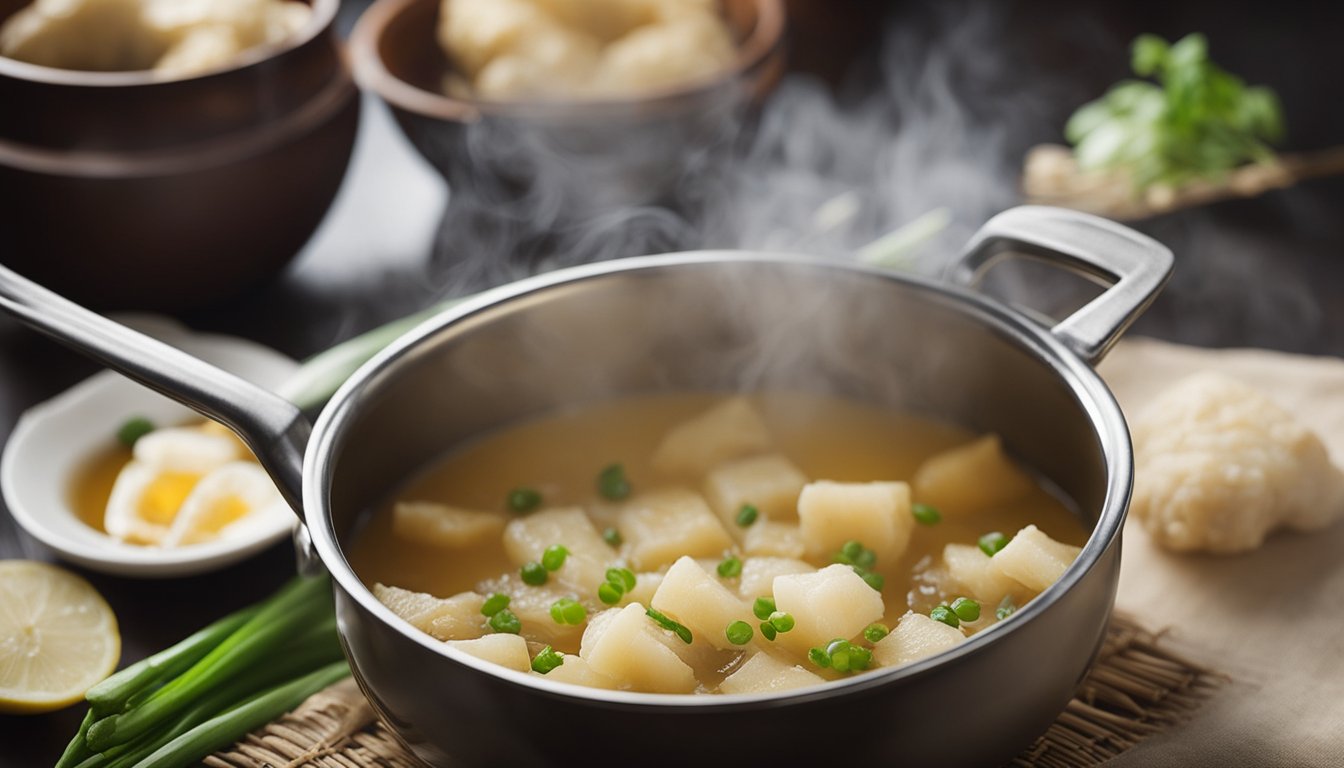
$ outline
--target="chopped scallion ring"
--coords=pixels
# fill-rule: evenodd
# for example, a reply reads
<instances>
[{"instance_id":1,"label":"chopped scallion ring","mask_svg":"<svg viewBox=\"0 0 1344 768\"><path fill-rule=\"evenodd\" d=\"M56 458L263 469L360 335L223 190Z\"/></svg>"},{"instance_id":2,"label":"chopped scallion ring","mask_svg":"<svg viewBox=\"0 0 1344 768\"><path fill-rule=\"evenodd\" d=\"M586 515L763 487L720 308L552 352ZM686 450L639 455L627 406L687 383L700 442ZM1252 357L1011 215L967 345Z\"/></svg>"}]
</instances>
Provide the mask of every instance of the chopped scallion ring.
<instances>
[{"instance_id":1,"label":"chopped scallion ring","mask_svg":"<svg viewBox=\"0 0 1344 768\"><path fill-rule=\"evenodd\" d=\"M730 623L726 628L725 633L729 642L735 645L744 645L752 640L754 633L752 626L746 622L738 620Z\"/></svg>"},{"instance_id":2,"label":"chopped scallion ring","mask_svg":"<svg viewBox=\"0 0 1344 768\"><path fill-rule=\"evenodd\" d=\"M553 572L559 570L563 565L569 553L568 549L562 545L556 544L548 547L543 553L541 560L541 565L545 570Z\"/></svg>"},{"instance_id":3,"label":"chopped scallion ring","mask_svg":"<svg viewBox=\"0 0 1344 768\"><path fill-rule=\"evenodd\" d=\"M510 603L510 597L502 593L492 593L484 602L481 609L481 613L486 616L493 616L502 610L507 608Z\"/></svg>"},{"instance_id":4,"label":"chopped scallion ring","mask_svg":"<svg viewBox=\"0 0 1344 768\"><path fill-rule=\"evenodd\" d=\"M719 563L717 567L717 572L720 577L725 578L735 578L741 575L742 567L742 561L735 556L729 556Z\"/></svg>"},{"instance_id":5,"label":"chopped scallion ring","mask_svg":"<svg viewBox=\"0 0 1344 768\"><path fill-rule=\"evenodd\" d=\"M738 526L743 528L748 527L755 523L759 516L759 511L757 507L751 504L743 504L737 513L735 521Z\"/></svg>"},{"instance_id":6,"label":"chopped scallion ring","mask_svg":"<svg viewBox=\"0 0 1344 768\"><path fill-rule=\"evenodd\" d=\"M978 540L978 547L987 555L992 557L1009 544L1011 538L998 531L994 531L983 535Z\"/></svg>"},{"instance_id":7,"label":"chopped scallion ring","mask_svg":"<svg viewBox=\"0 0 1344 768\"><path fill-rule=\"evenodd\" d=\"M951 603L950 608L962 622L973 622L979 619L981 612L981 607L979 603L972 599L964 597L958 597Z\"/></svg>"},{"instance_id":8,"label":"chopped scallion ring","mask_svg":"<svg viewBox=\"0 0 1344 768\"><path fill-rule=\"evenodd\" d=\"M122 424L116 432L116 439L127 448L132 448L138 439L151 432L156 428L153 422L143 417L133 417Z\"/></svg>"},{"instance_id":9,"label":"chopped scallion ring","mask_svg":"<svg viewBox=\"0 0 1344 768\"><path fill-rule=\"evenodd\" d=\"M551 646L547 645L542 649L532 661L531 666L532 670L540 674L544 675L556 668L563 665L563 655L553 650Z\"/></svg>"},{"instance_id":10,"label":"chopped scallion ring","mask_svg":"<svg viewBox=\"0 0 1344 768\"><path fill-rule=\"evenodd\" d=\"M941 605L932 609L929 614L930 618L948 625L955 628L960 626L960 621L957 615L946 605Z\"/></svg>"},{"instance_id":11,"label":"chopped scallion ring","mask_svg":"<svg viewBox=\"0 0 1344 768\"><path fill-rule=\"evenodd\" d=\"M645 611L649 617L663 628L673 632L685 643L689 645L693 642L693 636L689 628L677 622L656 609L650 608Z\"/></svg>"},{"instance_id":12,"label":"chopped scallion ring","mask_svg":"<svg viewBox=\"0 0 1344 768\"><path fill-rule=\"evenodd\" d=\"M753 604L753 613L755 617L763 621L769 619L770 615L776 611L776 604L772 597L757 597Z\"/></svg>"},{"instance_id":13,"label":"chopped scallion ring","mask_svg":"<svg viewBox=\"0 0 1344 768\"><path fill-rule=\"evenodd\" d=\"M779 631L768 621L762 621L759 626L763 637L768 641L774 641Z\"/></svg>"},{"instance_id":14,"label":"chopped scallion ring","mask_svg":"<svg viewBox=\"0 0 1344 768\"><path fill-rule=\"evenodd\" d=\"M549 577L547 569L539 563L535 562L529 562L522 566L520 570L520 575L525 584L536 586L544 585L547 581Z\"/></svg>"},{"instance_id":15,"label":"chopped scallion ring","mask_svg":"<svg viewBox=\"0 0 1344 768\"><path fill-rule=\"evenodd\" d=\"M931 505L920 503L914 503L911 507L912 514L917 522L922 525L931 526L940 522L942 518L940 511L935 507Z\"/></svg>"},{"instance_id":16,"label":"chopped scallion ring","mask_svg":"<svg viewBox=\"0 0 1344 768\"><path fill-rule=\"evenodd\" d=\"M632 489L622 464L616 463L603 468L597 477L597 486L600 495L609 500L620 500L629 496Z\"/></svg>"},{"instance_id":17,"label":"chopped scallion ring","mask_svg":"<svg viewBox=\"0 0 1344 768\"><path fill-rule=\"evenodd\" d=\"M537 490L527 487L519 487L510 491L506 499L507 507L515 513L525 513L536 509L542 503L542 495Z\"/></svg>"},{"instance_id":18,"label":"chopped scallion ring","mask_svg":"<svg viewBox=\"0 0 1344 768\"><path fill-rule=\"evenodd\" d=\"M498 633L519 634L521 630L521 621L517 615L507 608L503 608L490 617L489 622L489 626Z\"/></svg>"},{"instance_id":19,"label":"chopped scallion ring","mask_svg":"<svg viewBox=\"0 0 1344 768\"><path fill-rule=\"evenodd\" d=\"M767 622L779 633L786 633L793 629L795 625L795 618L787 612L775 611L769 615Z\"/></svg>"},{"instance_id":20,"label":"chopped scallion ring","mask_svg":"<svg viewBox=\"0 0 1344 768\"><path fill-rule=\"evenodd\" d=\"M574 626L581 625L587 618L586 608L579 602L571 598L561 598L551 605L549 611L552 618L557 624Z\"/></svg>"},{"instance_id":21,"label":"chopped scallion ring","mask_svg":"<svg viewBox=\"0 0 1344 768\"><path fill-rule=\"evenodd\" d=\"M890 630L886 625L879 623L873 623L863 630L863 637L870 643L876 644L889 634Z\"/></svg>"},{"instance_id":22,"label":"chopped scallion ring","mask_svg":"<svg viewBox=\"0 0 1344 768\"><path fill-rule=\"evenodd\" d=\"M622 543L622 538L618 530L613 527L607 527L602 532L602 537L607 544L613 547L619 547Z\"/></svg>"}]
</instances>

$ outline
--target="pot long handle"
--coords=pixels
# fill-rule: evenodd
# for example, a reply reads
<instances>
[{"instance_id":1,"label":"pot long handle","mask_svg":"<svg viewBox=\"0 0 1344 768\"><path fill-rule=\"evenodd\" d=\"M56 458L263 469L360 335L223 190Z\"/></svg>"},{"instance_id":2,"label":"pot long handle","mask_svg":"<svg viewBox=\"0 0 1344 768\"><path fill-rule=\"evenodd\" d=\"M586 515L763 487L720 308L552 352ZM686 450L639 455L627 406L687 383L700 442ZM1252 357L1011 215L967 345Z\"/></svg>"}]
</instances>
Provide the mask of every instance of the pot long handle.
<instances>
[{"instance_id":1,"label":"pot long handle","mask_svg":"<svg viewBox=\"0 0 1344 768\"><path fill-rule=\"evenodd\" d=\"M999 259L1011 253L1032 256L1112 283L1105 292L1053 327L1051 333L1077 355L1093 365L1100 361L1123 332L1150 304L1170 277L1174 259L1171 251L1158 242L1123 225L1096 216L1065 209L1040 206L1024 206L1007 210L986 221L963 252L948 268L947 279L963 285L973 285Z\"/></svg>"},{"instance_id":2,"label":"pot long handle","mask_svg":"<svg viewBox=\"0 0 1344 768\"><path fill-rule=\"evenodd\" d=\"M93 313L0 265L0 308L27 325L133 379L220 422L235 431L252 450L295 512L303 519L301 492L303 456L311 426L297 407L278 396L166 344Z\"/></svg>"}]
</instances>

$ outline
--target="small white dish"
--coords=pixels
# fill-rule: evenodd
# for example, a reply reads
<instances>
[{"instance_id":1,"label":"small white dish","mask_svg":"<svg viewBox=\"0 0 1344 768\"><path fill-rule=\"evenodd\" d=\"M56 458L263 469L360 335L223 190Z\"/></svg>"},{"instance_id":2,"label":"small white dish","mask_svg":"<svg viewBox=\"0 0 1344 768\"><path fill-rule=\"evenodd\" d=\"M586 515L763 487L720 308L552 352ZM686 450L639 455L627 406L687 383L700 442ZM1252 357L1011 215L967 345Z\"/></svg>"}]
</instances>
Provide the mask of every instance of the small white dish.
<instances>
[{"instance_id":1,"label":"small white dish","mask_svg":"<svg viewBox=\"0 0 1344 768\"><path fill-rule=\"evenodd\" d=\"M20 418L0 458L0 490L13 517L30 535L69 561L99 572L133 577L173 577L207 572L237 562L290 536L297 519L273 519L244 536L172 548L130 545L82 523L69 500L76 473L89 459L112 445L117 429L130 417L143 416L160 425L185 423L197 418L194 411L113 372L104 370L55 397L26 411ZM242 338L195 333L175 321L156 316L124 315L117 320L260 386L275 390L298 369L298 363L274 350Z\"/></svg>"}]
</instances>

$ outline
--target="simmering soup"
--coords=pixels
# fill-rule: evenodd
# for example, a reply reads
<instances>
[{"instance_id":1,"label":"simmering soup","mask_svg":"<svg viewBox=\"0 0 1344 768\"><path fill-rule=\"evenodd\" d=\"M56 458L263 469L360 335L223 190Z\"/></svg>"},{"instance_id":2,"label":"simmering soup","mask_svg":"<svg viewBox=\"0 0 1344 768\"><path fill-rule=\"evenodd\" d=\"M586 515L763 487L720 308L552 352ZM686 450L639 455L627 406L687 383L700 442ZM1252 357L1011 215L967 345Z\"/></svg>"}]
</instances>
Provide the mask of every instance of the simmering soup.
<instances>
[{"instance_id":1,"label":"simmering soup","mask_svg":"<svg viewBox=\"0 0 1344 768\"><path fill-rule=\"evenodd\" d=\"M351 547L352 566L382 602L413 626L468 653L525 673L587 686L666 693L760 693L802 687L925 658L1007 617L1055 581L1076 556L1088 532L1063 499L1006 456L997 437L914 416L818 395L773 394L745 397L674 394L637 397L565 411L499 431L459 449L416 478L374 513Z\"/></svg>"}]
</instances>

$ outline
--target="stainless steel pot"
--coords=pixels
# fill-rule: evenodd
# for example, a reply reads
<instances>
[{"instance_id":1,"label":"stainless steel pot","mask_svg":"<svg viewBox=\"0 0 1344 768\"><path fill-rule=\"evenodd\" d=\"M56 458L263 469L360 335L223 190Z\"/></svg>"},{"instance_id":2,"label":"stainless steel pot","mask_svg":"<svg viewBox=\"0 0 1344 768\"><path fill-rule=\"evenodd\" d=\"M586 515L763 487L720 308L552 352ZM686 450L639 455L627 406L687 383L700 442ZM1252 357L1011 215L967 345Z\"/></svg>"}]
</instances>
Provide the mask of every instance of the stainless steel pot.
<instances>
[{"instance_id":1,"label":"stainless steel pot","mask_svg":"<svg viewBox=\"0 0 1344 768\"><path fill-rule=\"evenodd\" d=\"M304 519L313 549L333 577L340 630L354 674L381 715L419 755L433 764L532 765L622 764L677 765L830 764L838 759L912 765L994 765L1009 759L1049 725L1069 700L1102 640L1118 579L1120 533L1133 481L1127 428L1115 401L1091 368L1161 287L1171 271L1171 252L1144 236L1095 217L1046 208L1018 208L988 221L950 272L951 282L966 285L1004 252L1024 253L1103 277L1115 284L1091 303L1052 329L959 286L795 256L725 252L674 254L598 264L529 279L482 295L419 326L361 368L335 396L312 431L290 403L84 311L0 268L0 304L26 322L231 426L246 439ZM1082 554L1060 581L1005 622L934 658L802 691L776 695L683 697L575 688L512 672L445 647L379 605L352 570L342 550L370 510L417 469L474 436L564 406L642 391L800 389L834 393L884 406L914 410L1001 435L1011 451L1069 494L1093 532Z\"/></svg>"}]
</instances>

